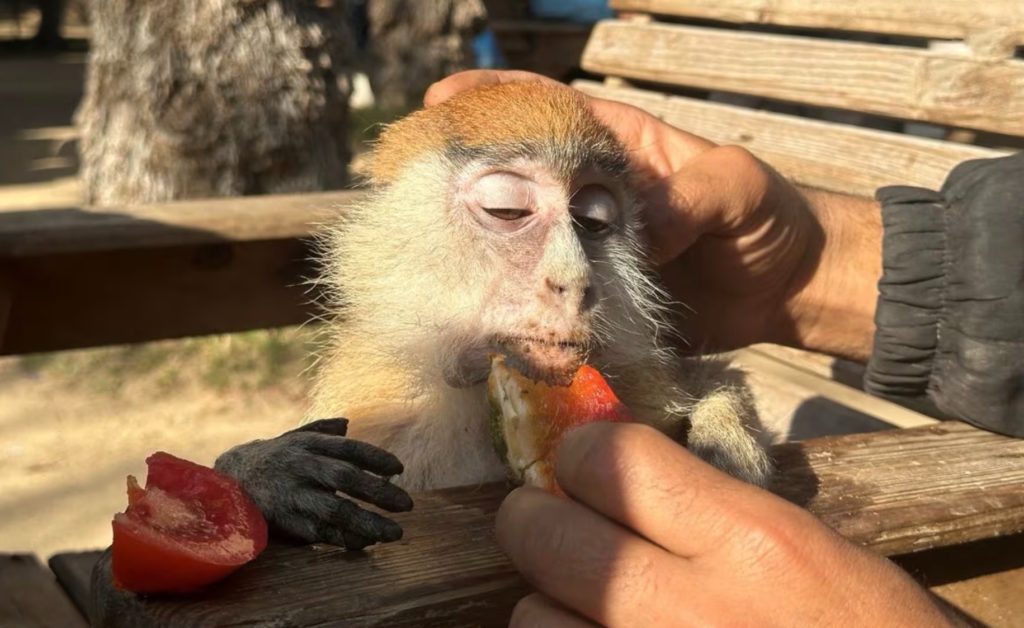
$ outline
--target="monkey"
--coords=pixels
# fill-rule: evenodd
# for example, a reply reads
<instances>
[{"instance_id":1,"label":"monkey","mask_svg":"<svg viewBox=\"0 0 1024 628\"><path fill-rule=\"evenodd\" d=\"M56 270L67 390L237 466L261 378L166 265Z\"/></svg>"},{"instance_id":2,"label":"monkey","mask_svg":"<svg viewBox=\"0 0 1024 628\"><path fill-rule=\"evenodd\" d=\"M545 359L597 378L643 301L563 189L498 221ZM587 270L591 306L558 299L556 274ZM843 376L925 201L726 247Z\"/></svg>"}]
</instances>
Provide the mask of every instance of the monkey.
<instances>
[{"instance_id":1,"label":"monkey","mask_svg":"<svg viewBox=\"0 0 1024 628\"><path fill-rule=\"evenodd\" d=\"M325 340L306 422L320 416L346 418L312 422L279 438L240 445L222 455L215 464L249 489L273 526L303 540L332 539L351 547L396 539L401 533L390 519L328 494L336 490L392 512L412 507L408 492L503 480L506 471L492 445L485 383L494 353L533 379L564 385L583 361L600 370L637 420L669 435L711 464L749 483L767 485L773 466L765 449L770 437L760 426L751 395L729 365L705 358L683 358L673 347L672 305L649 264L634 174L625 147L591 112L582 94L565 86L514 82L475 89L401 119L383 130L370 161L368 197L338 215L319 238L320 282L327 297Z\"/></svg>"}]
</instances>

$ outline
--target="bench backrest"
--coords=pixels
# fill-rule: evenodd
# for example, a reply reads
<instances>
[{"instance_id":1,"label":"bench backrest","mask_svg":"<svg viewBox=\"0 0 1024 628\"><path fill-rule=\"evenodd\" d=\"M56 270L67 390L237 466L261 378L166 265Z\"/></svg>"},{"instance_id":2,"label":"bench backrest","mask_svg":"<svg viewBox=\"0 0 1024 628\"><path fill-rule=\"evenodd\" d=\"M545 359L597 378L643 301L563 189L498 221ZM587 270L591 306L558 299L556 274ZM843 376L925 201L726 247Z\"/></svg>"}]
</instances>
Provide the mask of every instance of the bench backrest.
<instances>
[{"instance_id":1,"label":"bench backrest","mask_svg":"<svg viewBox=\"0 0 1024 628\"><path fill-rule=\"evenodd\" d=\"M937 187L952 166L966 159L992 156L1024 145L1024 60L1017 57L1024 40L1024 1L967 2L960 0L661 0L611 0L621 18L596 25L581 60L584 70L606 77L604 84L580 80L576 86L590 93L637 104L676 125L721 143L744 145L802 184L870 196L878 186L897 182Z\"/></svg>"}]
</instances>

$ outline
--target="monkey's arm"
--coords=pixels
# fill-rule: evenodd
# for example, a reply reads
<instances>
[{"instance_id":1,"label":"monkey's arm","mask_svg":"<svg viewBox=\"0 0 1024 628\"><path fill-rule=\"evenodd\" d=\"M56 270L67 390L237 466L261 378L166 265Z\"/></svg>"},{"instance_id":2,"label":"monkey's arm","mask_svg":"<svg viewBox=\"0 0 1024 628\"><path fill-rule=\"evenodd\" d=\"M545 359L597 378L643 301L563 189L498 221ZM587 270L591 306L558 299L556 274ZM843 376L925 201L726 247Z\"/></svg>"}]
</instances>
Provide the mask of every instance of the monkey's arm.
<instances>
[{"instance_id":1,"label":"monkey's arm","mask_svg":"<svg viewBox=\"0 0 1024 628\"><path fill-rule=\"evenodd\" d=\"M306 543L324 542L357 550L375 543L396 541L402 537L402 530L394 521L360 507L353 501L336 494L341 492L391 512L409 511L413 505L409 494L390 482L389 477L403 472L403 465L394 455L367 443L346 438L348 421L344 419L326 419L313 422L269 440L258 440L235 447L222 454L215 462L216 469L237 479L259 507L273 530Z\"/></svg>"}]
</instances>

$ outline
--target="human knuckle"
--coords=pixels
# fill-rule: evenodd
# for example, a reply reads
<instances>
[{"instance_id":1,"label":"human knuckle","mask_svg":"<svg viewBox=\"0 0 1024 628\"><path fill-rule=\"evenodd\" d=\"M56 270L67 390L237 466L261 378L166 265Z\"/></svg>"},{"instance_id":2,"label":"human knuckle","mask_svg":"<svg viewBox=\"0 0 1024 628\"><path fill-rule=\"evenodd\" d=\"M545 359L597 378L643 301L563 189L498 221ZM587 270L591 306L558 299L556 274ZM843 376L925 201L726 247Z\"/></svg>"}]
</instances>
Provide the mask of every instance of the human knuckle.
<instances>
[{"instance_id":1,"label":"human knuckle","mask_svg":"<svg viewBox=\"0 0 1024 628\"><path fill-rule=\"evenodd\" d=\"M805 535L801 533L802 527L787 519L767 516L751 521L745 521L735 529L730 539L734 554L742 557L747 568L768 576L784 575L803 560L806 543Z\"/></svg>"}]
</instances>

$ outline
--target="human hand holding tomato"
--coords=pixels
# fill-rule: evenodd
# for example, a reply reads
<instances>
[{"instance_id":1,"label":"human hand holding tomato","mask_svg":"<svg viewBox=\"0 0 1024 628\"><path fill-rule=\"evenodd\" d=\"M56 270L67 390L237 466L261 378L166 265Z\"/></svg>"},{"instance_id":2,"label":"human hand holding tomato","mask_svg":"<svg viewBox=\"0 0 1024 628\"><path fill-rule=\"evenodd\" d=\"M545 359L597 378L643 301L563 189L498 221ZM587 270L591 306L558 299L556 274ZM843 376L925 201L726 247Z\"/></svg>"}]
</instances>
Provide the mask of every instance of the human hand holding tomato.
<instances>
[{"instance_id":1,"label":"human hand holding tomato","mask_svg":"<svg viewBox=\"0 0 1024 628\"><path fill-rule=\"evenodd\" d=\"M804 510L772 494L722 474L652 428L637 424L596 423L570 431L559 450L556 465L558 483L571 499L561 499L532 488L517 489L506 498L497 515L497 540L519 571L539 592L520 601L513 614L511 626L606 626L799 625L869 625L938 626L951 624L916 583L889 561L848 542Z\"/></svg>"}]
</instances>

